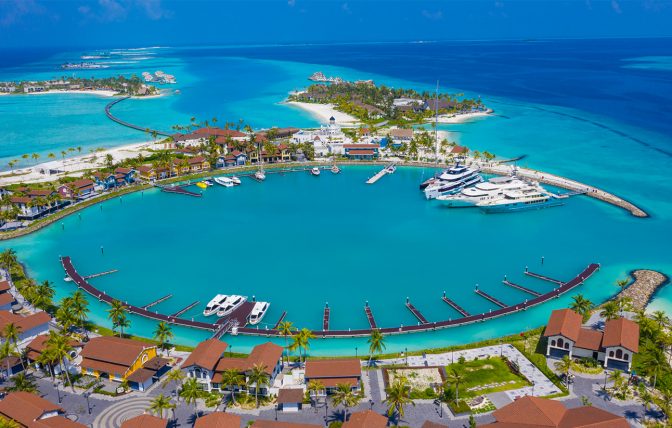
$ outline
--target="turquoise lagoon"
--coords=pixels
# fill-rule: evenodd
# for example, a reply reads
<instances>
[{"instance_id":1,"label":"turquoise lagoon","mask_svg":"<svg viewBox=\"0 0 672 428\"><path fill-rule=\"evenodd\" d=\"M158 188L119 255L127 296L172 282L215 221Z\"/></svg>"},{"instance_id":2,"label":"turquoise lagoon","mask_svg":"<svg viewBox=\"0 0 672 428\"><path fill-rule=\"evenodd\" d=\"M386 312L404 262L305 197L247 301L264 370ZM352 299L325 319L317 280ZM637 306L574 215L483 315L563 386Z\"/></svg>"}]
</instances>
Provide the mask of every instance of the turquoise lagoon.
<instances>
[{"instance_id":1,"label":"turquoise lagoon","mask_svg":"<svg viewBox=\"0 0 672 428\"><path fill-rule=\"evenodd\" d=\"M208 188L203 198L188 198L151 191L133 194L92 207L31 235L0 245L14 248L36 278L55 281L60 298L73 290L73 285L63 281L58 255L70 255L82 274L118 268L120 272L93 280L94 285L119 298L141 306L171 292L175 296L155 308L168 314L198 299L202 303L184 316L200 318L200 308L217 292L240 293L273 303L264 323L273 324L284 309L297 327L320 328L324 302L332 308L331 328L361 328L367 325L362 306L369 301L379 326L409 325L417 322L402 303L408 296L430 321L460 316L439 299L443 291L473 314L496 308L472 292L475 285L510 304L529 297L500 283L504 276L543 293L553 285L523 276L524 267L561 279L570 278L591 262L600 262L603 268L577 291L598 303L617 291L613 281L640 267L672 272L668 241L672 233L672 202L668 199L672 162L665 152L670 136L581 110L482 94L486 103L494 107L498 115L462 124L440 126L457 142L504 157L527 155L519 164L573 177L616 193L648 210L652 218L638 220L622 210L585 197L571 198L565 207L513 215L485 215L473 210L447 210L424 200L416 185L433 172L428 169L402 168L370 187L363 183L376 168L348 166L341 175L272 174L263 185L248 180L236 189ZM318 69L349 78L370 78L393 85L432 89L428 84L345 68L297 62L200 55L187 61L177 57L156 55L127 72L161 69L177 75L182 94L121 103L114 111L126 120L164 129L175 123L187 123L190 116L236 120L243 115L254 126L310 126L318 123L306 113L278 104L288 91L306 85L305 76ZM536 308L493 321L428 333L389 336L387 351L445 346L516 333L543 324L552 309L568 305L570 294ZM85 121L76 128L85 130L66 146L87 145L91 137L99 140L91 146L121 144L144 136L109 123L101 111L108 99L90 96L36 95L38 103L53 103L46 118L62 109L54 99L65 100L75 109L90 103ZM313 354L352 354L366 350L365 339L315 340L310 349ZM29 130L42 137L29 144L58 144L59 133L72 132L75 118L63 118ZM179 343L193 344L208 336L204 331L175 329ZM156 323L133 316L130 332L149 337ZM236 351L244 351L265 338L226 336ZM672 311L672 292L668 286L658 294L652 308ZM105 305L93 302L93 321L106 326ZM224 78L203 68L205 63L226 65L212 70L230 70ZM0 97L0 108L13 99L27 104L33 97ZM17 116L36 114L39 109L24 103ZM26 131L2 125L22 139ZM215 96L206 96L209 84Z\"/></svg>"}]
</instances>

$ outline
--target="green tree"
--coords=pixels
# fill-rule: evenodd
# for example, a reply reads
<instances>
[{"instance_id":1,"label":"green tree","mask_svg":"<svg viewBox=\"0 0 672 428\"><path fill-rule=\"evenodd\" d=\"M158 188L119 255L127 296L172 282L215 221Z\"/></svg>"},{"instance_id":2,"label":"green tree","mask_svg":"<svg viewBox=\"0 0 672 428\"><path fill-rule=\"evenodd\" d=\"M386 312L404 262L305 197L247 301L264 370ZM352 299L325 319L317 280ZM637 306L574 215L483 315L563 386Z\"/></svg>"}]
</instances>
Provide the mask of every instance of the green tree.
<instances>
[{"instance_id":1,"label":"green tree","mask_svg":"<svg viewBox=\"0 0 672 428\"><path fill-rule=\"evenodd\" d=\"M222 400L222 394L221 396L218 392L212 391L206 395L205 398L205 405L207 408L211 408L215 411L217 411L217 407L221 404Z\"/></svg>"},{"instance_id":2,"label":"green tree","mask_svg":"<svg viewBox=\"0 0 672 428\"><path fill-rule=\"evenodd\" d=\"M222 384L229 388L231 392L231 396L233 403L236 403L235 396L235 388L243 384L244 382L244 377L240 372L235 369L227 369L222 374Z\"/></svg>"},{"instance_id":3,"label":"green tree","mask_svg":"<svg viewBox=\"0 0 672 428\"><path fill-rule=\"evenodd\" d=\"M616 285L619 287L621 292L626 288L629 283L629 281L626 277L626 279L622 279L616 280Z\"/></svg>"},{"instance_id":4,"label":"green tree","mask_svg":"<svg viewBox=\"0 0 672 428\"><path fill-rule=\"evenodd\" d=\"M565 374L566 386L569 389L569 376L574 364L567 354L561 360L554 363L555 368Z\"/></svg>"},{"instance_id":5,"label":"green tree","mask_svg":"<svg viewBox=\"0 0 672 428\"><path fill-rule=\"evenodd\" d=\"M163 418L163 414L164 410L169 410L175 407L175 404L171 403L170 398L163 395L164 394L160 394L151 400L149 410L155 413L159 418Z\"/></svg>"},{"instance_id":6,"label":"green tree","mask_svg":"<svg viewBox=\"0 0 672 428\"><path fill-rule=\"evenodd\" d=\"M255 399L256 407L259 407L258 393L261 388L268 385L269 379L266 373L266 366L262 364L255 364L252 369L248 377L248 385L254 385L255 393Z\"/></svg>"},{"instance_id":7,"label":"green tree","mask_svg":"<svg viewBox=\"0 0 672 428\"><path fill-rule=\"evenodd\" d=\"M459 400L459 387L460 383L464 380L464 375L459 371L455 368L451 368L449 373L447 373L446 382L450 385L455 385L455 402L457 403Z\"/></svg>"},{"instance_id":8,"label":"green tree","mask_svg":"<svg viewBox=\"0 0 672 428\"><path fill-rule=\"evenodd\" d=\"M607 320L612 320L620 318L619 312L620 314L620 309L616 301L610 300L604 304L599 315Z\"/></svg>"},{"instance_id":9,"label":"green tree","mask_svg":"<svg viewBox=\"0 0 672 428\"><path fill-rule=\"evenodd\" d=\"M592 302L589 300L584 298L583 294L578 294L572 297L572 302L569 308L581 315L585 319L589 316L593 306Z\"/></svg>"},{"instance_id":10,"label":"green tree","mask_svg":"<svg viewBox=\"0 0 672 428\"><path fill-rule=\"evenodd\" d=\"M170 384L176 385L173 391L175 393L177 389L177 385L179 385L186 377L184 373L178 368L174 368L167 373L166 374L162 383L161 387L164 388ZM178 400L179 402L179 395Z\"/></svg>"},{"instance_id":11,"label":"green tree","mask_svg":"<svg viewBox=\"0 0 672 428\"><path fill-rule=\"evenodd\" d=\"M162 321L157 325L156 331L155 329L154 334L154 338L160 342L160 346L163 351L167 351L169 356L170 346L169 342L174 336L169 325Z\"/></svg>"},{"instance_id":12,"label":"green tree","mask_svg":"<svg viewBox=\"0 0 672 428\"><path fill-rule=\"evenodd\" d=\"M21 327L13 323L7 323L0 334L5 338L5 342L9 343L15 353L19 358L22 366L25 370L24 362L19 353L18 342L20 337L21 331ZM9 369L8 372L9 375Z\"/></svg>"},{"instance_id":13,"label":"green tree","mask_svg":"<svg viewBox=\"0 0 672 428\"><path fill-rule=\"evenodd\" d=\"M663 328L661 327L666 326L669 324L669 319L664 311L659 310L652 312L652 316L651 318L658 324L659 328Z\"/></svg>"},{"instance_id":14,"label":"green tree","mask_svg":"<svg viewBox=\"0 0 672 428\"><path fill-rule=\"evenodd\" d=\"M5 270L9 273L13 267L17 264L17 258L16 253L13 249L9 248L0 253L0 263Z\"/></svg>"},{"instance_id":15,"label":"green tree","mask_svg":"<svg viewBox=\"0 0 672 428\"><path fill-rule=\"evenodd\" d=\"M182 397L187 405L193 405L196 416L198 418L198 413L196 407L198 398L200 398L202 391L195 378L188 378L183 384L179 396Z\"/></svg>"},{"instance_id":16,"label":"green tree","mask_svg":"<svg viewBox=\"0 0 672 428\"><path fill-rule=\"evenodd\" d=\"M32 393L37 392L37 385L34 380L23 372L16 374L12 379L12 385L6 389L11 392L15 392L20 391Z\"/></svg>"},{"instance_id":17,"label":"green tree","mask_svg":"<svg viewBox=\"0 0 672 428\"><path fill-rule=\"evenodd\" d=\"M351 385L347 384L337 384L336 388L332 395L332 399L335 406L344 405L344 422L348 421L347 420L348 414L348 408L353 407L357 405L359 401L359 397L352 389Z\"/></svg>"},{"instance_id":18,"label":"green tree","mask_svg":"<svg viewBox=\"0 0 672 428\"><path fill-rule=\"evenodd\" d=\"M308 383L307 388L313 407L317 407L317 396L319 392L325 389L324 385L321 381L317 380L310 380Z\"/></svg>"},{"instance_id":19,"label":"green tree","mask_svg":"<svg viewBox=\"0 0 672 428\"><path fill-rule=\"evenodd\" d=\"M287 360L287 364L289 364L289 347L288 338L294 334L295 329L292 322L288 321L282 321L278 326L278 331L285 339L285 349Z\"/></svg>"},{"instance_id":20,"label":"green tree","mask_svg":"<svg viewBox=\"0 0 672 428\"><path fill-rule=\"evenodd\" d=\"M112 330L114 331L117 327L121 327L121 325L126 318L126 314L127 310L124 304L117 300L112 300L111 307L108 311L108 317L112 322ZM123 328L120 329L120 337L124 336L123 335Z\"/></svg>"},{"instance_id":21,"label":"green tree","mask_svg":"<svg viewBox=\"0 0 672 428\"><path fill-rule=\"evenodd\" d=\"M18 357L19 355L12 345L7 339L0 345L0 359L5 360L6 364L7 377L10 377L10 373L11 369L10 364L10 357Z\"/></svg>"},{"instance_id":22,"label":"green tree","mask_svg":"<svg viewBox=\"0 0 672 428\"><path fill-rule=\"evenodd\" d=\"M372 329L371 334L368 340L370 357L369 358L369 366L371 366L374 354L380 354L386 347L384 343L384 337L380 330L381 329Z\"/></svg>"},{"instance_id":23,"label":"green tree","mask_svg":"<svg viewBox=\"0 0 672 428\"><path fill-rule=\"evenodd\" d=\"M69 374L67 361L70 357L70 354L73 349L68 336L52 330L49 332L49 336L46 342L46 346L47 352L51 355L54 360L58 362L61 367L61 372L65 374L67 380L71 387L73 392L75 392L74 386L71 381Z\"/></svg>"},{"instance_id":24,"label":"green tree","mask_svg":"<svg viewBox=\"0 0 672 428\"><path fill-rule=\"evenodd\" d=\"M21 428L21 426L16 422L3 416L0 416L0 428Z\"/></svg>"},{"instance_id":25,"label":"green tree","mask_svg":"<svg viewBox=\"0 0 672 428\"><path fill-rule=\"evenodd\" d=\"M384 402L388 404L388 409L387 413L388 417L392 417L396 413L401 418L403 418L405 413L404 409L406 405L410 404L415 405L411 398L411 388L406 377L401 376L395 379L391 386L386 391L387 396Z\"/></svg>"}]
</instances>

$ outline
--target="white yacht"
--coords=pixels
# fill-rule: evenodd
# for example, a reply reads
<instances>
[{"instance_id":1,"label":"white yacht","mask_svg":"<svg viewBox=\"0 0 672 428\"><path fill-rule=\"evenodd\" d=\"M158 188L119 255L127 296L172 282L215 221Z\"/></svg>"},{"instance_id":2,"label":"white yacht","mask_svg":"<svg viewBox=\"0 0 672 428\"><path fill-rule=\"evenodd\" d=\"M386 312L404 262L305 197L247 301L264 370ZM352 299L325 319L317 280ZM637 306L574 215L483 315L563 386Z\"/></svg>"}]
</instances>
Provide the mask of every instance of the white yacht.
<instances>
[{"instance_id":1,"label":"white yacht","mask_svg":"<svg viewBox=\"0 0 672 428\"><path fill-rule=\"evenodd\" d=\"M236 186L241 184L241 179L236 176L231 176L230 178L233 184L236 185Z\"/></svg>"},{"instance_id":2,"label":"white yacht","mask_svg":"<svg viewBox=\"0 0 672 428\"><path fill-rule=\"evenodd\" d=\"M396 167L395 165L391 165L387 167L386 166L386 170L385 168L387 174L392 174L396 171Z\"/></svg>"},{"instance_id":3,"label":"white yacht","mask_svg":"<svg viewBox=\"0 0 672 428\"><path fill-rule=\"evenodd\" d=\"M205 310L203 312L203 316L210 316L218 312L229 296L222 294L217 294L206 306Z\"/></svg>"},{"instance_id":4,"label":"white yacht","mask_svg":"<svg viewBox=\"0 0 672 428\"><path fill-rule=\"evenodd\" d=\"M337 165L333 165L331 168L331 172L334 174L338 174L342 171L340 169Z\"/></svg>"},{"instance_id":5,"label":"white yacht","mask_svg":"<svg viewBox=\"0 0 672 428\"><path fill-rule=\"evenodd\" d=\"M428 185L424 190L426 199L433 199L441 195L457 193L464 188L479 183L483 181L478 169L474 169L464 166L456 165L440 174L435 183Z\"/></svg>"},{"instance_id":6,"label":"white yacht","mask_svg":"<svg viewBox=\"0 0 672 428\"><path fill-rule=\"evenodd\" d=\"M505 192L497 198L477 204L479 208L486 213L501 213L540 209L550 207L563 205L563 202L545 192L540 187L537 186L526 189L509 191Z\"/></svg>"},{"instance_id":7,"label":"white yacht","mask_svg":"<svg viewBox=\"0 0 672 428\"><path fill-rule=\"evenodd\" d=\"M254 176L257 180L262 181L264 181L266 177L265 173L264 173L263 169L259 169L259 170L255 172Z\"/></svg>"},{"instance_id":8,"label":"white yacht","mask_svg":"<svg viewBox=\"0 0 672 428\"><path fill-rule=\"evenodd\" d=\"M474 207L479 203L493 200L500 197L505 191L518 190L535 187L536 183L530 184L514 177L495 177L486 182L478 183L471 187L463 188L459 193L443 195L439 195L436 200L441 202L445 206L453 208L468 207Z\"/></svg>"},{"instance_id":9,"label":"white yacht","mask_svg":"<svg viewBox=\"0 0 672 428\"><path fill-rule=\"evenodd\" d=\"M216 183L225 187L233 187L234 185L233 181L231 178L227 177L215 177L214 180Z\"/></svg>"},{"instance_id":10,"label":"white yacht","mask_svg":"<svg viewBox=\"0 0 672 428\"><path fill-rule=\"evenodd\" d=\"M321 173L319 168L317 167L313 167L310 172L313 176L319 176L320 174Z\"/></svg>"},{"instance_id":11,"label":"white yacht","mask_svg":"<svg viewBox=\"0 0 672 428\"><path fill-rule=\"evenodd\" d=\"M266 302L256 302L249 316L249 323L253 325L258 324L262 320L270 306L270 303Z\"/></svg>"},{"instance_id":12,"label":"white yacht","mask_svg":"<svg viewBox=\"0 0 672 428\"><path fill-rule=\"evenodd\" d=\"M246 297L238 295L230 295L226 300L217 313L217 316L220 317L226 316L232 313L236 309L242 305L247 299Z\"/></svg>"}]
</instances>

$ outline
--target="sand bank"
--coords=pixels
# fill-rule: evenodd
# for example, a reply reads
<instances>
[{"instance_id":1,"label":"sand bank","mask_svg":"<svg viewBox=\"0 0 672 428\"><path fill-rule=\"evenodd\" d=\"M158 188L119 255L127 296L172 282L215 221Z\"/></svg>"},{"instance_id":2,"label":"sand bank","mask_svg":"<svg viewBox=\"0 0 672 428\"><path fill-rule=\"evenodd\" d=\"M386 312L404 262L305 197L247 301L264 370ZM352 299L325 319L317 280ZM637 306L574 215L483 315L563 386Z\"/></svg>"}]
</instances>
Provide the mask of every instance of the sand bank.
<instances>
[{"instance_id":1,"label":"sand bank","mask_svg":"<svg viewBox=\"0 0 672 428\"><path fill-rule=\"evenodd\" d=\"M326 104L308 103L291 101L289 102L285 102L284 104L299 108L308 112L323 123L328 123L331 117L334 117L337 123L343 125L353 125L359 123L358 119L350 115L336 110L334 104Z\"/></svg>"}]
</instances>

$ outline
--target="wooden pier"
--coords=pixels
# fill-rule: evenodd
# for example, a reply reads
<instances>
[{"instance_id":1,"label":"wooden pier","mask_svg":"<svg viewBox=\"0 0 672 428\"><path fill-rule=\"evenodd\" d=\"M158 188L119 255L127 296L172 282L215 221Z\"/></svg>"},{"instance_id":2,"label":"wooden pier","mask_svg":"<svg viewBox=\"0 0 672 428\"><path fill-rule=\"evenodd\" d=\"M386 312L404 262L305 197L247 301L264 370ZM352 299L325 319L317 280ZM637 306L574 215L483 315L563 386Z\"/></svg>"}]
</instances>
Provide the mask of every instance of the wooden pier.
<instances>
[{"instance_id":1,"label":"wooden pier","mask_svg":"<svg viewBox=\"0 0 672 428\"><path fill-rule=\"evenodd\" d=\"M411 312L419 321L422 324L429 324L429 322L416 307L412 304L408 298L407 299L405 305Z\"/></svg>"},{"instance_id":2,"label":"wooden pier","mask_svg":"<svg viewBox=\"0 0 672 428\"><path fill-rule=\"evenodd\" d=\"M501 307L502 308L506 308L509 306L494 297L483 291L476 288L475 293L483 297L493 303Z\"/></svg>"},{"instance_id":3,"label":"wooden pier","mask_svg":"<svg viewBox=\"0 0 672 428\"><path fill-rule=\"evenodd\" d=\"M469 317L470 315L468 312L455 302L447 297L445 293L445 291L442 297L442 300L458 312L463 316L465 317Z\"/></svg>"},{"instance_id":4,"label":"wooden pier","mask_svg":"<svg viewBox=\"0 0 672 428\"><path fill-rule=\"evenodd\" d=\"M373 184L375 183L388 173L388 169L389 167L393 167L396 165L393 163L391 164L386 166L381 170L373 176L366 181L366 184Z\"/></svg>"},{"instance_id":5,"label":"wooden pier","mask_svg":"<svg viewBox=\"0 0 672 428\"><path fill-rule=\"evenodd\" d=\"M323 331L328 331L329 329L330 313L330 309L328 303L327 303L324 308L323 317Z\"/></svg>"},{"instance_id":6,"label":"wooden pier","mask_svg":"<svg viewBox=\"0 0 672 428\"><path fill-rule=\"evenodd\" d=\"M530 271L526 268L526 269L524 273L529 276L542 280L560 285L564 285L564 282L550 277L535 273Z\"/></svg>"},{"instance_id":7,"label":"wooden pier","mask_svg":"<svg viewBox=\"0 0 672 428\"><path fill-rule=\"evenodd\" d=\"M83 278L87 280L90 279L99 277L114 273L118 272L118 269L114 269L110 270L85 276Z\"/></svg>"},{"instance_id":8,"label":"wooden pier","mask_svg":"<svg viewBox=\"0 0 672 428\"><path fill-rule=\"evenodd\" d=\"M202 193L195 192L188 190L181 186L165 186L155 185L160 188L162 192L178 194L195 197L203 197Z\"/></svg>"},{"instance_id":9,"label":"wooden pier","mask_svg":"<svg viewBox=\"0 0 672 428\"><path fill-rule=\"evenodd\" d=\"M167 295L162 297L142 307L145 310L162 302L167 300L173 296L173 294L169 294Z\"/></svg>"},{"instance_id":10,"label":"wooden pier","mask_svg":"<svg viewBox=\"0 0 672 428\"><path fill-rule=\"evenodd\" d=\"M283 311L280 317L273 327L273 330L277 330L278 329L280 324L283 322L286 316L287 312L285 311Z\"/></svg>"},{"instance_id":11,"label":"wooden pier","mask_svg":"<svg viewBox=\"0 0 672 428\"><path fill-rule=\"evenodd\" d=\"M249 321L248 318L254 307L255 302L247 301L242 304L230 314L222 319L229 321L233 321L234 325L243 327L247 325Z\"/></svg>"},{"instance_id":12,"label":"wooden pier","mask_svg":"<svg viewBox=\"0 0 672 428\"><path fill-rule=\"evenodd\" d=\"M501 281L506 285L510 286L514 288L532 295L536 297L542 296L540 295L542 294L535 291L520 285L516 284L505 279L505 280Z\"/></svg>"},{"instance_id":13,"label":"wooden pier","mask_svg":"<svg viewBox=\"0 0 672 428\"><path fill-rule=\"evenodd\" d=\"M170 316L172 317L178 317L182 315L200 303L198 300L194 302L175 313Z\"/></svg>"},{"instance_id":14,"label":"wooden pier","mask_svg":"<svg viewBox=\"0 0 672 428\"><path fill-rule=\"evenodd\" d=\"M365 313L371 329L376 329L377 327L374 316L373 317L372 311L367 301L364 308L365 312Z\"/></svg>"}]
</instances>

